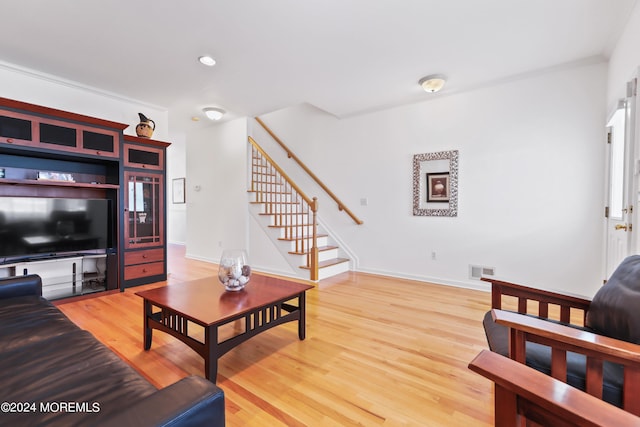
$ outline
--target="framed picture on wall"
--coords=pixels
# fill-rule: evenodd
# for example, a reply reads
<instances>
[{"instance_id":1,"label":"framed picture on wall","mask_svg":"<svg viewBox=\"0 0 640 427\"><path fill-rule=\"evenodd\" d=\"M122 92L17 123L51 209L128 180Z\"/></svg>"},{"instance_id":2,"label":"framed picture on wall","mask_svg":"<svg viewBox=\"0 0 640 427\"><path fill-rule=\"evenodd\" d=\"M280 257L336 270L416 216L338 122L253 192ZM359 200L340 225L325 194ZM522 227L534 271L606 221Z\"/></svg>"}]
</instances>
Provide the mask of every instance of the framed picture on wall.
<instances>
[{"instance_id":1,"label":"framed picture on wall","mask_svg":"<svg viewBox=\"0 0 640 427\"><path fill-rule=\"evenodd\" d=\"M456 217L458 201L458 172L459 154L458 150L417 154L413 155L413 216L439 216Z\"/></svg>"},{"instance_id":2,"label":"framed picture on wall","mask_svg":"<svg viewBox=\"0 0 640 427\"><path fill-rule=\"evenodd\" d=\"M175 204L182 204L186 202L185 197L185 190L186 178L177 178L173 179L172 186L172 202Z\"/></svg>"},{"instance_id":3,"label":"framed picture on wall","mask_svg":"<svg viewBox=\"0 0 640 427\"><path fill-rule=\"evenodd\" d=\"M444 202L448 203L450 199L450 181L449 172L442 172L438 173L426 173L426 198L427 202Z\"/></svg>"}]
</instances>

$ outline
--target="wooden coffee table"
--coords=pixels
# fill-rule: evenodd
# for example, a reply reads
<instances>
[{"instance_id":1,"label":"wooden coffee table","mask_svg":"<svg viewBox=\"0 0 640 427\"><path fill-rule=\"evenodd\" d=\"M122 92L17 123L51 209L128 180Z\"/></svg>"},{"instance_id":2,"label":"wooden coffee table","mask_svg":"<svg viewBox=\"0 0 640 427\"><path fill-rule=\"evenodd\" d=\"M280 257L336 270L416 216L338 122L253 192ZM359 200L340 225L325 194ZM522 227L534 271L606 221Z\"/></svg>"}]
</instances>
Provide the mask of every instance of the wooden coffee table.
<instances>
[{"instance_id":1,"label":"wooden coffee table","mask_svg":"<svg viewBox=\"0 0 640 427\"><path fill-rule=\"evenodd\" d=\"M171 285L135 293L144 299L144 349L149 350L151 346L153 329L157 329L173 336L185 343L205 359L205 377L215 383L217 375L217 362L219 358L235 347L254 336L275 326L292 321L298 321L298 335L300 340L305 340L305 313L306 299L305 292L314 286L254 274L243 291L225 291L216 276L175 285ZM234 331L234 335L219 342L219 327L244 318L244 331ZM189 335L189 326L191 322L204 327L204 342Z\"/></svg>"}]
</instances>

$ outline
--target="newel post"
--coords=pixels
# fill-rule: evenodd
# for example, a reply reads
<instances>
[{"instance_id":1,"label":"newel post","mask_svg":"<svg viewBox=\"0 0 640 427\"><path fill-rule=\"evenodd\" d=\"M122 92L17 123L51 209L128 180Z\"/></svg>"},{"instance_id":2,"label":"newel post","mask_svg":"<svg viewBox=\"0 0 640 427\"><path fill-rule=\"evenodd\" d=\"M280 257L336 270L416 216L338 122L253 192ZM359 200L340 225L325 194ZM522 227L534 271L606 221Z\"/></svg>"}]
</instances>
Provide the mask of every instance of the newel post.
<instances>
[{"instance_id":1,"label":"newel post","mask_svg":"<svg viewBox=\"0 0 640 427\"><path fill-rule=\"evenodd\" d=\"M317 197L313 197L313 202L311 206L312 214L312 241L310 269L310 279L313 281L317 281L319 276L319 270L318 266L319 252L317 244L317 218L318 202Z\"/></svg>"}]
</instances>

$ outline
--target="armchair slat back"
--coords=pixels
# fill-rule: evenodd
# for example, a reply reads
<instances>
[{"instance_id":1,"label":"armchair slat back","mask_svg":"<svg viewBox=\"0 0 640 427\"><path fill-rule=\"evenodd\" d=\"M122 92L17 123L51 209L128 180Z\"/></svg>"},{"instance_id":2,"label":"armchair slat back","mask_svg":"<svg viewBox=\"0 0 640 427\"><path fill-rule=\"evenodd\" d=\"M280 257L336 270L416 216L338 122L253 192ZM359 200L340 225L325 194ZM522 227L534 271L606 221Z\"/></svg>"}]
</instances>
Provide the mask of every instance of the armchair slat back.
<instances>
[{"instance_id":1,"label":"armchair slat back","mask_svg":"<svg viewBox=\"0 0 640 427\"><path fill-rule=\"evenodd\" d=\"M537 315L542 318L550 318L551 313L557 313L557 318L555 319L565 323L571 323L583 326L586 319L586 313L589 308L591 301L581 297L569 295L538 289L533 289L529 287L493 278L482 277L482 280L491 283L491 300L493 309L508 309L507 304L504 297L513 297L517 298L517 307L513 310L523 314L535 314L530 312L531 302L536 302L538 306Z\"/></svg>"}]
</instances>

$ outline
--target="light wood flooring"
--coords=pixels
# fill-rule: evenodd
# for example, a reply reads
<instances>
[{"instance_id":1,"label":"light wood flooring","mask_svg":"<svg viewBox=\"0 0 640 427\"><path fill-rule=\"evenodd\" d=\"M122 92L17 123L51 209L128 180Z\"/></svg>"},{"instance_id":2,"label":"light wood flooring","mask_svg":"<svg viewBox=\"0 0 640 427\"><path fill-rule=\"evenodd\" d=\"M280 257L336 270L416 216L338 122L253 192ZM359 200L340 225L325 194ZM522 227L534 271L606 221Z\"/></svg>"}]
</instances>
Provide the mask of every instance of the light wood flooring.
<instances>
[{"instance_id":1,"label":"light wood flooring","mask_svg":"<svg viewBox=\"0 0 640 427\"><path fill-rule=\"evenodd\" d=\"M400 279L349 272L327 280L307 293L307 339L299 342L296 323L281 325L255 337L224 355L219 362L218 384L225 392L227 426L377 426L480 427L493 425L493 390L489 381L467 369L467 365L480 350L487 347L481 320L490 305L489 293ZM169 280L165 282L114 292L97 297L56 303L60 309L79 326L88 330L158 387L164 387L190 374L204 375L204 360L182 342L155 330L151 350L144 351L142 345L142 300L134 293L140 290L216 275L217 265L184 258L184 248L171 245L169 252ZM212 286L220 286L216 279L212 279Z\"/></svg>"}]
</instances>

